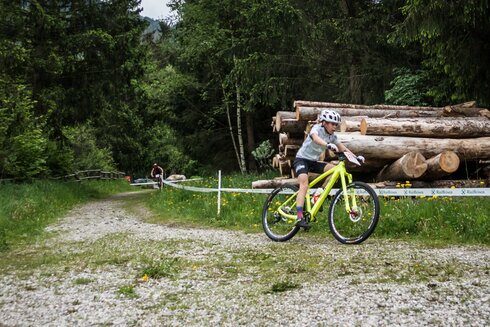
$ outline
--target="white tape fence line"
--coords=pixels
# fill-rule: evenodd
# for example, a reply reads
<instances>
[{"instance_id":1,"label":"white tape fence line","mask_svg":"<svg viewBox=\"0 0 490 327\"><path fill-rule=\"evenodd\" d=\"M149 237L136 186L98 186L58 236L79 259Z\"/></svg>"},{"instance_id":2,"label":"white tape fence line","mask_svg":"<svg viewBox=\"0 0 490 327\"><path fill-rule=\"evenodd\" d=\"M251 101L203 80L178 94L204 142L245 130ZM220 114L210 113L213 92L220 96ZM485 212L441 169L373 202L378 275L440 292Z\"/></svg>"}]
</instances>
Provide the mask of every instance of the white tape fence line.
<instances>
[{"instance_id":1,"label":"white tape fence line","mask_svg":"<svg viewBox=\"0 0 490 327\"><path fill-rule=\"evenodd\" d=\"M374 189L377 195L382 196L449 196L447 197L456 196L460 197L471 196L490 196L490 188L485 188L480 188L386 188ZM222 188L220 181L217 188L207 188L190 186L178 185L180 183L190 181L202 180L202 177L193 179L174 181L170 181L164 180L164 184L172 187L195 192L206 192L204 193L219 192L246 193L270 194L275 189L254 189L232 188ZM156 185L156 182L146 182L144 183L132 183L131 186ZM329 195L334 195L339 189L332 189ZM311 190L312 193L315 190Z\"/></svg>"},{"instance_id":2,"label":"white tape fence line","mask_svg":"<svg viewBox=\"0 0 490 327\"><path fill-rule=\"evenodd\" d=\"M388 188L378 189L374 188L374 190L378 196L382 196L427 197L437 197L441 196L446 197L451 197L455 196L459 197L474 196L490 196L490 188ZM201 178L173 181L163 180L164 184L171 187L193 192L198 192L209 193L216 192L218 193L217 206L217 214L220 215L221 199L221 192L241 193L269 194L275 189L253 189L231 188L225 188L221 187L221 169L218 173L218 188L208 188L189 186L179 185L178 183L203 179ZM145 183L134 183L129 185L135 186L148 185L156 185L156 182L147 182ZM334 195L340 189L332 189L328 195ZM315 190L313 189L309 191L312 194ZM293 193L291 192L283 192L286 193Z\"/></svg>"}]
</instances>

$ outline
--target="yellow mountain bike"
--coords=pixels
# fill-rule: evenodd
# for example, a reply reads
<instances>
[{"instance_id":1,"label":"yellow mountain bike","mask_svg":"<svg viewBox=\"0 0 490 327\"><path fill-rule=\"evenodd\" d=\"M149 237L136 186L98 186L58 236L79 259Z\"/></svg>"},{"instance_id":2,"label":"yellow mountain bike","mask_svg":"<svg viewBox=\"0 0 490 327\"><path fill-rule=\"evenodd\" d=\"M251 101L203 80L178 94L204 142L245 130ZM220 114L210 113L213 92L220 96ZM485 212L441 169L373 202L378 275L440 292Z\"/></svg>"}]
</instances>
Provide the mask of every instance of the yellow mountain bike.
<instances>
[{"instance_id":1,"label":"yellow mountain bike","mask_svg":"<svg viewBox=\"0 0 490 327\"><path fill-rule=\"evenodd\" d=\"M338 152L339 164L333 168L325 172L309 183L308 190L306 194L303 211L306 221L310 223L317 221L317 216L323 212L322 207L334 185L340 179L341 187L332 198L328 212L328 220L330 231L337 240L345 244L359 244L370 236L378 223L380 211L379 200L374 190L366 183L352 181L352 175L346 171L345 160L361 165L355 156L347 152ZM262 225L267 236L274 241L280 242L289 240L297 234L301 227L295 225L297 220L296 203L296 198L298 191L298 187L294 185L284 185L272 191L265 202L262 213ZM313 187L328 176L331 176L324 190L313 205L310 194Z\"/></svg>"}]
</instances>

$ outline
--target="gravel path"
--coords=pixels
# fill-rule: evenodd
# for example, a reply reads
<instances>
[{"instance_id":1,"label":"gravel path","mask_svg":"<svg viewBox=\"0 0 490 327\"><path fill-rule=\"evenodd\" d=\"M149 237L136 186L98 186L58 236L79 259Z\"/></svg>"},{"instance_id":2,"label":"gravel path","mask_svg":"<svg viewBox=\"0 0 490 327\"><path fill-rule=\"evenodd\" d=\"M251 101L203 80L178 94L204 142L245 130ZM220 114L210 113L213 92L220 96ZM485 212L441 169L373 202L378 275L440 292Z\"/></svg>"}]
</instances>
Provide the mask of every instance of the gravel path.
<instances>
[{"instance_id":1,"label":"gravel path","mask_svg":"<svg viewBox=\"0 0 490 327\"><path fill-rule=\"evenodd\" d=\"M32 245L10 251L6 266L0 268L0 326L97 326L104 325L127 326L315 326L485 326L490 324L490 249L486 247L458 247L434 248L403 242L371 239L358 246L342 245L331 238L321 240L302 233L287 243L273 243L264 235L208 229L188 228L146 223L143 219L148 213L143 210L127 212L124 208L127 199L138 195L127 193L102 201L93 202L72 210L60 223L47 228L52 237Z\"/></svg>"}]
</instances>

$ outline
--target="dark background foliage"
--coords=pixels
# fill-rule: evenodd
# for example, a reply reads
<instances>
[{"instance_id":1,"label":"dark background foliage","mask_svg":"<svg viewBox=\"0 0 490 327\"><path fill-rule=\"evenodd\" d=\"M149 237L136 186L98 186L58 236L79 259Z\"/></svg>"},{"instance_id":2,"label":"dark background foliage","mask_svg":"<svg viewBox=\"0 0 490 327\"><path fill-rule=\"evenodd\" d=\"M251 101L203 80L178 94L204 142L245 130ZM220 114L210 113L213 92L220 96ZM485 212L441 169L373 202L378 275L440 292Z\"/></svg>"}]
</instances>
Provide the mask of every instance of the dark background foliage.
<instances>
[{"instance_id":1,"label":"dark background foliage","mask_svg":"<svg viewBox=\"0 0 490 327\"><path fill-rule=\"evenodd\" d=\"M139 16L139 0L0 0L0 178L58 176L77 170L94 168L115 169L137 176L146 175L152 162L160 162L168 172L192 174L219 170L244 172L258 168L252 153L264 140L274 140L270 125L271 118L277 110L291 110L294 99L371 104L444 105L475 99L481 107L490 105L489 1L341 0L173 0L170 5L178 18L175 22L155 21Z\"/></svg>"}]
</instances>

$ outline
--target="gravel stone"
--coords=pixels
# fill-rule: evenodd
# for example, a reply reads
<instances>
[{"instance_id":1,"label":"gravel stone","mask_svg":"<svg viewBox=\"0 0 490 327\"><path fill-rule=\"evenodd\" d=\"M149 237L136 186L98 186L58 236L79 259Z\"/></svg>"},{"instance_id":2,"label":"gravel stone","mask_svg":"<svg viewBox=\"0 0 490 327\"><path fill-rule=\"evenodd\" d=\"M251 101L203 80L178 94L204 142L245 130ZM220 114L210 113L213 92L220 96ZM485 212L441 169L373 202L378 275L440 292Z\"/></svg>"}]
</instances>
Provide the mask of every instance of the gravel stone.
<instances>
[{"instance_id":1,"label":"gravel stone","mask_svg":"<svg viewBox=\"0 0 490 327\"><path fill-rule=\"evenodd\" d=\"M358 246L341 245L332 238L320 239L301 233L287 243L273 243L263 233L253 234L204 228L188 228L144 222L147 211L129 212L124 209L125 199L134 193L126 193L105 200L92 202L74 209L58 223L47 228L52 237L6 254L18 257L36 252L42 260L44 252L67 258L67 263L40 264L20 272L18 267L0 269L0 326L240 326L485 326L490 324L490 252L487 246L455 246L433 248L407 242L371 239ZM136 260L143 255L166 256L182 259L189 266L174 276L142 280L138 275L142 262ZM294 257L318 252L317 271L301 281L299 286L283 292L270 292L270 285L276 274L285 273L291 268L291 280L295 280L295 269L300 271L303 267L294 265ZM124 257L120 263L82 264L69 257L99 251L101 241L105 250L123 251ZM265 275L262 267L247 264L248 256L256 254L274 259L279 252L291 258L285 263L279 260ZM124 285L132 287L135 297L122 295L120 289ZM246 273L233 271L237 264L244 265Z\"/></svg>"}]
</instances>

